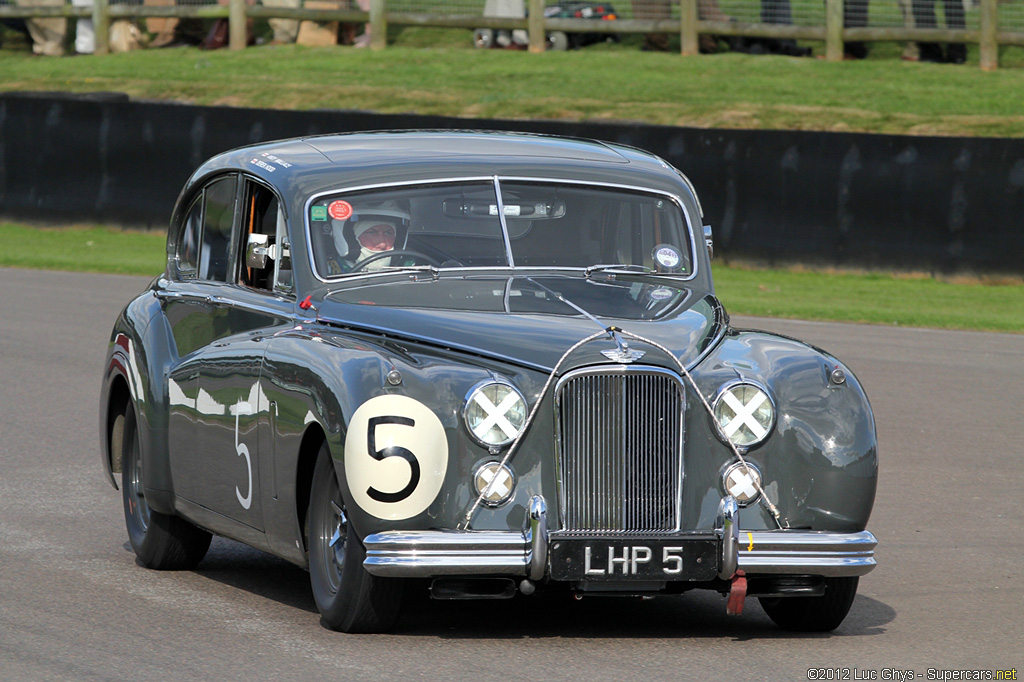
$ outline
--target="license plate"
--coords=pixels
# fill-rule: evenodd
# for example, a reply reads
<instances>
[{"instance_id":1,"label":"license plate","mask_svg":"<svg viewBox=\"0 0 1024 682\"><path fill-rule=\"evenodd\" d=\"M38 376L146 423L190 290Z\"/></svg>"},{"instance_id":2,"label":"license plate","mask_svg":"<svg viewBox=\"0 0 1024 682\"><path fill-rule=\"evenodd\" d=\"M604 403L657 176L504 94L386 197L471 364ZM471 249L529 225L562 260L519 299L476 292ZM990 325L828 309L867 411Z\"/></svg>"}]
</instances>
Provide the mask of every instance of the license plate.
<instances>
[{"instance_id":1,"label":"license plate","mask_svg":"<svg viewBox=\"0 0 1024 682\"><path fill-rule=\"evenodd\" d=\"M553 539L550 548L550 577L555 580L590 581L711 581L717 576L720 550L719 540L712 538L670 538L666 539Z\"/></svg>"}]
</instances>

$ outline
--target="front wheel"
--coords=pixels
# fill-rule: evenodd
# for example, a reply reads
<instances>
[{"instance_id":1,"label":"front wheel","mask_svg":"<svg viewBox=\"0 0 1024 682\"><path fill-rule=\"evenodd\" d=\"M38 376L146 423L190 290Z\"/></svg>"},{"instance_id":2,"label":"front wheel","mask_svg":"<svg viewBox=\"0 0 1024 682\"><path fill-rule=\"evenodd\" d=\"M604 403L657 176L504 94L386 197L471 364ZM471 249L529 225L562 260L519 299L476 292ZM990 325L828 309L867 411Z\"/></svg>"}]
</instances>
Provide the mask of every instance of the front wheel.
<instances>
[{"instance_id":1,"label":"front wheel","mask_svg":"<svg viewBox=\"0 0 1024 682\"><path fill-rule=\"evenodd\" d=\"M143 480L143 462L140 441L134 409L129 404L124 415L115 420L114 429L123 428L120 440L112 433L111 443L122 442L122 489L124 512L130 543L140 563L149 568L160 570L188 570L193 568L206 556L212 537L210 533L198 528L180 517L164 514L150 509L146 500Z\"/></svg>"},{"instance_id":2,"label":"front wheel","mask_svg":"<svg viewBox=\"0 0 1024 682\"><path fill-rule=\"evenodd\" d=\"M373 576L363 568L365 548L348 520L329 451L325 443L321 448L315 468L307 517L310 573L313 594L324 627L350 633L385 632L394 626L400 611L403 583L399 580Z\"/></svg>"},{"instance_id":3,"label":"front wheel","mask_svg":"<svg viewBox=\"0 0 1024 682\"><path fill-rule=\"evenodd\" d=\"M859 577L841 577L837 578L825 578L825 594L813 597L761 598L760 602L767 615L782 629L807 632L827 632L835 629L842 623L849 611L855 598L859 580Z\"/></svg>"}]
</instances>

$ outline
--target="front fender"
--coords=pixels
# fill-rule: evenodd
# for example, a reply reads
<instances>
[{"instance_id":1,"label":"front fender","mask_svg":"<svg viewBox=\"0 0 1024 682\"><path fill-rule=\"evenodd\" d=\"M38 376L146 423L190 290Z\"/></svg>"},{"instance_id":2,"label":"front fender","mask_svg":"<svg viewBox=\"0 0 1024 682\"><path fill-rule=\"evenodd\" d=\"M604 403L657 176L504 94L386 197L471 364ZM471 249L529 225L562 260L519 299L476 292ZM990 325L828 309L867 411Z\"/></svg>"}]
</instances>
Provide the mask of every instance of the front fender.
<instances>
[{"instance_id":1,"label":"front fender","mask_svg":"<svg viewBox=\"0 0 1024 682\"><path fill-rule=\"evenodd\" d=\"M347 507L348 518L361 537L380 531L454 527L463 521L476 496L471 488L473 471L484 459L496 457L470 439L462 423L462 409L470 389L482 381L498 377L513 382L529 397L538 393L544 378L480 358L467 361L453 355L418 349L401 348L384 340L343 335L328 327L322 330L292 330L273 339L265 357L265 382L268 399L277 403L277 480L294 479L300 468L296 460L308 425L315 421L324 433ZM415 425L380 427L375 433L378 451L390 445L389 436L399 446L414 451L421 465L422 484L432 491L427 498L397 502L394 514L383 513L380 505L365 505L366 480L353 492L348 473L349 454L345 447L357 446L364 461L369 450L367 424L360 416L360 432L348 437L355 411L373 399L377 416L409 417L418 414ZM526 514L519 498L497 510L483 510L474 521L492 527L522 527ZM378 468L392 471L395 478L376 484L379 490L396 491L409 481L409 466L392 459ZM538 470L522 460L522 495L539 487ZM301 500L303 481L283 493ZM379 400L388 395L398 400Z\"/></svg>"},{"instance_id":2,"label":"front fender","mask_svg":"<svg viewBox=\"0 0 1024 682\"><path fill-rule=\"evenodd\" d=\"M711 400L724 384L737 380L753 381L767 388L776 405L776 423L769 437L744 455L762 471L764 491L777 507L783 527L819 530L864 531L876 496L878 465L877 440L873 415L867 395L852 371L829 353L792 339L762 332L732 330L695 372L702 393ZM702 407L696 415L691 403L688 432L711 457L702 470L706 478L699 483L721 493L721 469L736 459L729 448L717 437L712 419ZM775 522L760 503L754 513L745 509L741 517L744 528L773 528ZM837 368L846 379L839 384L830 378ZM708 501L700 511L703 523L711 512Z\"/></svg>"}]
</instances>

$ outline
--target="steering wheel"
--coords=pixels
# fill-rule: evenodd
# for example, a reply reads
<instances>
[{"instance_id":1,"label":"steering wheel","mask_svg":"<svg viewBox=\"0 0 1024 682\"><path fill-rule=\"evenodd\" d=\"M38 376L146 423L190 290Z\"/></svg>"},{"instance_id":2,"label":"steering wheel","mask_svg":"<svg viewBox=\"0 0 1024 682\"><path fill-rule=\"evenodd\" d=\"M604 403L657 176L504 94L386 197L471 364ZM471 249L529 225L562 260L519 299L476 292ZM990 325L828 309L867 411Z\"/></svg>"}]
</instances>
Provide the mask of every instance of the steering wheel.
<instances>
[{"instance_id":1,"label":"steering wheel","mask_svg":"<svg viewBox=\"0 0 1024 682\"><path fill-rule=\"evenodd\" d=\"M417 251L407 250L391 250L377 253L367 257L362 260L355 263L352 267L351 272L356 272L362 269L367 265L378 260L385 258L407 256L426 263L435 267L440 267L439 263L430 257Z\"/></svg>"}]
</instances>

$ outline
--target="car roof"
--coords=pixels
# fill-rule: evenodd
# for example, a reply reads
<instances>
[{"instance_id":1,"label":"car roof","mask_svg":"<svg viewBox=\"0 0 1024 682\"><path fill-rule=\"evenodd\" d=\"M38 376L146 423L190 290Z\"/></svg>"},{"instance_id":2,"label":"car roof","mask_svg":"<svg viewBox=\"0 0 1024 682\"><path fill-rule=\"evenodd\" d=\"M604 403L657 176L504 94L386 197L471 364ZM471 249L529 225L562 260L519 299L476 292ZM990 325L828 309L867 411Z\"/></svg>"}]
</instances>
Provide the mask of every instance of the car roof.
<instances>
[{"instance_id":1,"label":"car roof","mask_svg":"<svg viewBox=\"0 0 1024 682\"><path fill-rule=\"evenodd\" d=\"M363 186L459 177L537 177L588 181L646 187L679 194L681 184L688 184L675 169L653 154L624 145L593 140L522 133L476 131L423 130L419 131L384 131L311 136L271 142L234 149L214 157L198 168L188 184L199 182L212 173L230 169L245 170L261 177L287 194L297 192L307 196L323 191Z\"/></svg>"}]
</instances>

